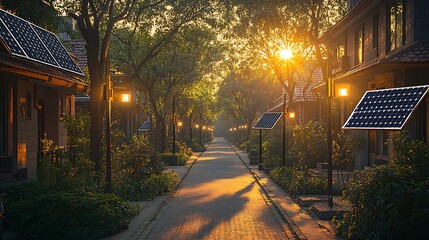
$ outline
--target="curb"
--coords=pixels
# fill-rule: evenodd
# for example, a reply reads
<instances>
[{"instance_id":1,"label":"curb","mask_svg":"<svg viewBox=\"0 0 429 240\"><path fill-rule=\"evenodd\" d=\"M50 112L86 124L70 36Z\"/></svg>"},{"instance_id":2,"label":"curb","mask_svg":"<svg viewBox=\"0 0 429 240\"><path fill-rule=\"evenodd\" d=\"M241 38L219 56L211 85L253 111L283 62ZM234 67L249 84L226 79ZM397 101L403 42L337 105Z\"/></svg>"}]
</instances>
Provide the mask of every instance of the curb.
<instances>
[{"instance_id":1,"label":"curb","mask_svg":"<svg viewBox=\"0 0 429 240\"><path fill-rule=\"evenodd\" d=\"M307 239L298 227L290 217L281 206L274 195L270 194L269 193L270 190L266 187L264 183L260 180L256 173L252 170L243 158L242 158L233 145L230 144L230 146L243 163L261 188L268 199L273 203L274 207L282 218L282 220L286 223L289 228L289 229L292 234L296 239L305 240Z\"/></svg>"},{"instance_id":2,"label":"curb","mask_svg":"<svg viewBox=\"0 0 429 240\"><path fill-rule=\"evenodd\" d=\"M155 204L154 209L149 215L149 216L144 218L139 227L134 230L130 235L125 238L123 237L119 237L120 233L116 234L116 235L105 238L105 240L110 239L127 239L131 240L138 239L146 235L146 236L150 233L151 229L147 232L149 227L153 222L161 211L168 203L170 201L175 197L177 193L180 188L180 186L183 181L187 176L194 165L204 152L200 152L195 155L195 159L191 160L189 166L184 175L180 179L176 185L173 191L167 195L163 196L157 196L159 203L156 203L156 198L150 201ZM140 210L144 212L144 209Z\"/></svg>"}]
</instances>

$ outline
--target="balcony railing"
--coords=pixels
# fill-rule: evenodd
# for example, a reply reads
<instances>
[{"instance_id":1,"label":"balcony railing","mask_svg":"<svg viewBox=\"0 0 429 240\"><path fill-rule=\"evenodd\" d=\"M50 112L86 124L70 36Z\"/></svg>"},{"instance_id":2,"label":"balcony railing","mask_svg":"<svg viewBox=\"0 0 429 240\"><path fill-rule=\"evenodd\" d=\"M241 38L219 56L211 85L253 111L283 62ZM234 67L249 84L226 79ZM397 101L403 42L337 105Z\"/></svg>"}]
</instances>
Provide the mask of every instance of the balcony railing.
<instances>
[{"instance_id":1,"label":"balcony railing","mask_svg":"<svg viewBox=\"0 0 429 240\"><path fill-rule=\"evenodd\" d=\"M350 60L349 62L350 57L348 56L344 56L340 58L332 61L331 70L332 70L332 74L335 74L347 71L348 70L350 66L349 67Z\"/></svg>"},{"instance_id":2,"label":"balcony railing","mask_svg":"<svg viewBox=\"0 0 429 240\"><path fill-rule=\"evenodd\" d=\"M74 163L76 151L76 148L72 146L62 146L60 147L56 147L55 149L43 150L40 151L40 157L44 157L50 159L51 163L60 165L60 164L71 161L73 163Z\"/></svg>"}]
</instances>

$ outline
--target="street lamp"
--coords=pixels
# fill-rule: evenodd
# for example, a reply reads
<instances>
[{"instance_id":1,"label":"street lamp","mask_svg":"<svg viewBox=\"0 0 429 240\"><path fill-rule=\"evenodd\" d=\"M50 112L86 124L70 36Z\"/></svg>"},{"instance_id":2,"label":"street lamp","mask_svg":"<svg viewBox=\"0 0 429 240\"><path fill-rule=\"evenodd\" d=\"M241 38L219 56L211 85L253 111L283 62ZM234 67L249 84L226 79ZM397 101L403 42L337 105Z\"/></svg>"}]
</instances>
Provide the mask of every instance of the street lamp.
<instances>
[{"instance_id":1,"label":"street lamp","mask_svg":"<svg viewBox=\"0 0 429 240\"><path fill-rule=\"evenodd\" d=\"M327 93L327 120L328 124L327 129L328 153L328 187L327 191L328 197L328 207L332 208L334 204L333 203L333 188L332 184L333 176L333 168L332 135L332 101L333 97L348 97L350 94L350 84L343 83L339 83L334 86L334 84L329 74L330 66L329 64L330 62L328 58L328 65L327 67L328 71L328 75L326 87Z\"/></svg>"},{"instance_id":2,"label":"street lamp","mask_svg":"<svg viewBox=\"0 0 429 240\"><path fill-rule=\"evenodd\" d=\"M286 106L287 102L286 98L287 96L286 91L283 97L283 115L284 115L282 119L283 129L283 136L282 155L282 166L285 166L286 162L286 122L287 114L286 116L287 108ZM289 79L289 74L288 63L289 59L293 58L293 55L290 49L291 48L287 48L279 51L280 58L284 60L285 60L286 66L286 70L287 78L285 79Z\"/></svg>"}]
</instances>

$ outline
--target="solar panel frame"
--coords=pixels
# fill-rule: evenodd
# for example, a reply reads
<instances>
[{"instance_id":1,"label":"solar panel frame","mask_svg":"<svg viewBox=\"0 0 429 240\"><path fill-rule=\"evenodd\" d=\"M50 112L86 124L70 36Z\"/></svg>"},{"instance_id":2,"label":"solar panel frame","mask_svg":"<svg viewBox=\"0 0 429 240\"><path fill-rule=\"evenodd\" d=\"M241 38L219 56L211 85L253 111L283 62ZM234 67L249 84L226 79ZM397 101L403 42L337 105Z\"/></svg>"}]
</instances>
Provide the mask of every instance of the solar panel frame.
<instances>
[{"instance_id":1,"label":"solar panel frame","mask_svg":"<svg viewBox=\"0 0 429 240\"><path fill-rule=\"evenodd\" d=\"M429 90L429 85L420 85L422 86L417 86L397 88L374 90L366 91L347 120L342 127L342 129L349 130L401 130L408 121L421 102L427 94Z\"/></svg>"},{"instance_id":2,"label":"solar panel frame","mask_svg":"<svg viewBox=\"0 0 429 240\"><path fill-rule=\"evenodd\" d=\"M279 120L283 115L283 112L265 112L260 118L253 128L254 129L256 130L261 129L271 129L276 125Z\"/></svg>"}]
</instances>

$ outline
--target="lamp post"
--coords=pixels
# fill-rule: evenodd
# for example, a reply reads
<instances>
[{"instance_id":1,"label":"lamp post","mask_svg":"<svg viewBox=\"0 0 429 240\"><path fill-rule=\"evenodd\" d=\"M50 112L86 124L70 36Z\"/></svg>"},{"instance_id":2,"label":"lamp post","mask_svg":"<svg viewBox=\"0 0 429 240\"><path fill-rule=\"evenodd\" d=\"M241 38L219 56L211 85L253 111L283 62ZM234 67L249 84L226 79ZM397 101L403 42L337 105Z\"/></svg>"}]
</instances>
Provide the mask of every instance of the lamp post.
<instances>
[{"instance_id":1,"label":"lamp post","mask_svg":"<svg viewBox=\"0 0 429 240\"><path fill-rule=\"evenodd\" d=\"M327 76L328 74L326 87L327 95L327 124L328 158L328 187L327 191L328 199L328 207L334 207L333 200L333 187L332 183L333 177L333 160L332 153L333 155L332 148L332 102L334 95L337 97L346 97L350 95L350 85L341 83L334 86L330 74L330 57L328 54L327 67Z\"/></svg>"}]
</instances>

